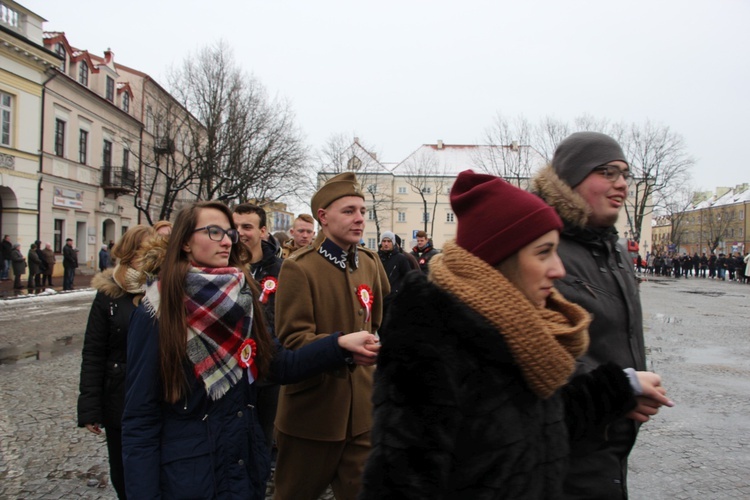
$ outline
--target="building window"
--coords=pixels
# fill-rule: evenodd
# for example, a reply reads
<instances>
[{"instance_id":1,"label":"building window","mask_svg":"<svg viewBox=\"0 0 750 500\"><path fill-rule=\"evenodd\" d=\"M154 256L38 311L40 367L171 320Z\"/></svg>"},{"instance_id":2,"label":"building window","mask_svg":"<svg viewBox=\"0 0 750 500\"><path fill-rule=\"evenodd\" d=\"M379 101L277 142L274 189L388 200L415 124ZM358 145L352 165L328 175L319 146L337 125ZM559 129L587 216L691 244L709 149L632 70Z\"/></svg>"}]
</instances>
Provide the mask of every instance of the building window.
<instances>
[{"instance_id":1,"label":"building window","mask_svg":"<svg viewBox=\"0 0 750 500\"><path fill-rule=\"evenodd\" d=\"M80 129L79 142L79 163L83 164L87 164L87 159L88 137L88 131Z\"/></svg>"},{"instance_id":2,"label":"building window","mask_svg":"<svg viewBox=\"0 0 750 500\"><path fill-rule=\"evenodd\" d=\"M107 75L106 80L106 99L110 101L110 102L114 102L114 94L115 84L114 79Z\"/></svg>"},{"instance_id":3,"label":"building window","mask_svg":"<svg viewBox=\"0 0 750 500\"><path fill-rule=\"evenodd\" d=\"M122 108L124 112L129 113L129 94L126 92L124 92L122 98Z\"/></svg>"},{"instance_id":4,"label":"building window","mask_svg":"<svg viewBox=\"0 0 750 500\"><path fill-rule=\"evenodd\" d=\"M12 95L0 91L0 144L6 146L11 146L12 113Z\"/></svg>"},{"instance_id":5,"label":"building window","mask_svg":"<svg viewBox=\"0 0 750 500\"><path fill-rule=\"evenodd\" d=\"M110 168L112 163L112 142L107 140L103 140L103 168Z\"/></svg>"},{"instance_id":6,"label":"building window","mask_svg":"<svg viewBox=\"0 0 750 500\"><path fill-rule=\"evenodd\" d=\"M129 157L130 151L124 147L123 152L123 172L127 170L128 170L129 164Z\"/></svg>"},{"instance_id":7,"label":"building window","mask_svg":"<svg viewBox=\"0 0 750 500\"><path fill-rule=\"evenodd\" d=\"M430 213L428 212L423 212L423 222L430 222Z\"/></svg>"},{"instance_id":8,"label":"building window","mask_svg":"<svg viewBox=\"0 0 750 500\"><path fill-rule=\"evenodd\" d=\"M60 119L56 119L55 134L55 143L54 141L55 155L60 157L64 157L65 132L65 128L66 122Z\"/></svg>"},{"instance_id":9,"label":"building window","mask_svg":"<svg viewBox=\"0 0 750 500\"><path fill-rule=\"evenodd\" d=\"M744 220L744 210L740 210L739 213L739 220L742 221Z\"/></svg>"},{"instance_id":10,"label":"building window","mask_svg":"<svg viewBox=\"0 0 750 500\"><path fill-rule=\"evenodd\" d=\"M446 215L446 222L451 223L453 223L455 218L454 213L452 212L447 212Z\"/></svg>"},{"instance_id":11,"label":"building window","mask_svg":"<svg viewBox=\"0 0 750 500\"><path fill-rule=\"evenodd\" d=\"M406 222L406 213L404 212L398 212L397 219L398 222Z\"/></svg>"},{"instance_id":12,"label":"building window","mask_svg":"<svg viewBox=\"0 0 750 500\"><path fill-rule=\"evenodd\" d=\"M57 43L55 49L56 54L62 58L60 69L63 73L66 71L66 54L64 46L62 43Z\"/></svg>"},{"instance_id":13,"label":"building window","mask_svg":"<svg viewBox=\"0 0 750 500\"><path fill-rule=\"evenodd\" d=\"M401 186L399 187L398 188L398 194L406 194L407 191L406 188L407 187Z\"/></svg>"},{"instance_id":14,"label":"building window","mask_svg":"<svg viewBox=\"0 0 750 500\"><path fill-rule=\"evenodd\" d=\"M377 243L375 238L368 238L368 240L367 247L374 250L375 249L377 249Z\"/></svg>"},{"instance_id":15,"label":"building window","mask_svg":"<svg viewBox=\"0 0 750 500\"><path fill-rule=\"evenodd\" d=\"M351 157L347 164L347 168L350 170L357 170L361 167L362 163L362 162L356 155Z\"/></svg>"},{"instance_id":16,"label":"building window","mask_svg":"<svg viewBox=\"0 0 750 500\"><path fill-rule=\"evenodd\" d=\"M431 187L426 187L422 188L421 192L425 194L431 194Z\"/></svg>"},{"instance_id":17,"label":"building window","mask_svg":"<svg viewBox=\"0 0 750 500\"><path fill-rule=\"evenodd\" d=\"M367 191L369 193L376 193L378 192L378 188L377 184L370 184L369 186L368 184Z\"/></svg>"},{"instance_id":18,"label":"building window","mask_svg":"<svg viewBox=\"0 0 750 500\"><path fill-rule=\"evenodd\" d=\"M89 70L88 65L85 60L82 60L79 65L79 83L87 87L88 87L88 76Z\"/></svg>"},{"instance_id":19,"label":"building window","mask_svg":"<svg viewBox=\"0 0 750 500\"><path fill-rule=\"evenodd\" d=\"M53 249L55 253L62 253L62 238L64 226L64 220L60 219L54 219L54 230Z\"/></svg>"},{"instance_id":20,"label":"building window","mask_svg":"<svg viewBox=\"0 0 750 500\"><path fill-rule=\"evenodd\" d=\"M153 135L154 131L154 115L151 106L147 106L146 113L146 121L145 125L146 129L149 134Z\"/></svg>"},{"instance_id":21,"label":"building window","mask_svg":"<svg viewBox=\"0 0 750 500\"><path fill-rule=\"evenodd\" d=\"M375 220L375 211L373 210L368 210L368 220Z\"/></svg>"},{"instance_id":22,"label":"building window","mask_svg":"<svg viewBox=\"0 0 750 500\"><path fill-rule=\"evenodd\" d=\"M0 3L0 21L5 24L16 30L19 30L19 13L15 10L10 7L5 3Z\"/></svg>"}]
</instances>

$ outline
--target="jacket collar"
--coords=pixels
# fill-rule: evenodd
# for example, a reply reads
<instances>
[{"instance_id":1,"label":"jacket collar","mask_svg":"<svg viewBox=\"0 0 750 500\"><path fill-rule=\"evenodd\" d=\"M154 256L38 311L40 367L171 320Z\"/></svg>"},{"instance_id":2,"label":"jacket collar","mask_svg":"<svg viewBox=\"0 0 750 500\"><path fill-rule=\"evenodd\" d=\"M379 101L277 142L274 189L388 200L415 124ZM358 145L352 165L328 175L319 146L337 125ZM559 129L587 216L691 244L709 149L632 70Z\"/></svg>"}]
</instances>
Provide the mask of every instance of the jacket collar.
<instances>
[{"instance_id":1,"label":"jacket collar","mask_svg":"<svg viewBox=\"0 0 750 500\"><path fill-rule=\"evenodd\" d=\"M357 246L353 245L349 251L343 249L329 239L321 232L318 236L313 244L318 254L336 268L344 272L348 265L352 270L356 270L359 265L359 256Z\"/></svg>"}]
</instances>

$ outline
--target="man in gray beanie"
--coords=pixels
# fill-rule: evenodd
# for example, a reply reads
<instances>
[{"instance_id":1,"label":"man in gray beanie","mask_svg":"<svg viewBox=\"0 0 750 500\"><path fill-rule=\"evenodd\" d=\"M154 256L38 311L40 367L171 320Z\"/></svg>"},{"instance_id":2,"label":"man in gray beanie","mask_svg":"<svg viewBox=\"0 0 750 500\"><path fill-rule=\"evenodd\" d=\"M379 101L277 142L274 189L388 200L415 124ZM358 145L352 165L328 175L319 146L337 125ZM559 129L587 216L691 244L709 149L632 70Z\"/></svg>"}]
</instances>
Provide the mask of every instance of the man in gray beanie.
<instances>
[{"instance_id":1,"label":"man in gray beanie","mask_svg":"<svg viewBox=\"0 0 750 500\"><path fill-rule=\"evenodd\" d=\"M390 286L391 291L389 295L385 297L384 304L384 314L391 300L395 297L399 290L404 277L412 269L407 257L396 248L396 237L394 233L389 231L384 231L381 236L378 253L385 270Z\"/></svg>"},{"instance_id":2,"label":"man in gray beanie","mask_svg":"<svg viewBox=\"0 0 750 500\"><path fill-rule=\"evenodd\" d=\"M617 243L617 232L614 226L627 198L630 174L628 162L619 144L612 137L596 132L576 132L558 144L551 164L534 178L534 191L557 211L564 223L558 252L568 274L554 285L569 301L579 304L592 314L589 351L577 361L577 373L587 373L608 362L640 370L646 368L640 297L632 265L625 249ZM639 423L629 418L622 418L602 427L582 440L571 443L570 465L564 488L566 499L600 498L627 499L627 459L636 439Z\"/></svg>"}]
</instances>

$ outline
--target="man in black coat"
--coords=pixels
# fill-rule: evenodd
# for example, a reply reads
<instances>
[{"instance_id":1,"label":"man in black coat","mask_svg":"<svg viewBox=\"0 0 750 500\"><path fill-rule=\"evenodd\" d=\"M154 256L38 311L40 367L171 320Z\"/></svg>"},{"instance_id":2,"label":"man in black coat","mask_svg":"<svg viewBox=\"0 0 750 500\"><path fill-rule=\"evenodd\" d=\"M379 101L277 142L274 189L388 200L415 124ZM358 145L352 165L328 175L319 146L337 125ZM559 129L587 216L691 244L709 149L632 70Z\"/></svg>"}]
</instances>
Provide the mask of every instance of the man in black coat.
<instances>
[{"instance_id":1,"label":"man in black coat","mask_svg":"<svg viewBox=\"0 0 750 500\"><path fill-rule=\"evenodd\" d=\"M391 289L389 295L384 298L384 306L387 307L390 302L398 292L405 276L412 269L406 256L399 251L395 246L395 234L389 231L385 231L381 236L380 247L378 254L385 269Z\"/></svg>"},{"instance_id":2,"label":"man in black coat","mask_svg":"<svg viewBox=\"0 0 750 500\"><path fill-rule=\"evenodd\" d=\"M432 240L428 238L427 232L419 230L416 235L417 245L412 250L411 255L415 257L419 264L421 270L425 275L427 272L429 261L433 256L439 253L433 246Z\"/></svg>"},{"instance_id":3,"label":"man in black coat","mask_svg":"<svg viewBox=\"0 0 750 500\"><path fill-rule=\"evenodd\" d=\"M646 366L641 303L632 264L627 252L617 241L617 232L614 226L628 197L630 168L620 145L609 136L595 132L577 132L563 140L556 149L551 165L539 173L534 180L535 191L558 212L564 222L558 252L567 272L567 276L554 284L566 299L581 306L592 314L592 322L589 328L591 342L588 352L577 360L577 373L587 373L609 362L613 362L624 368L644 370ZM627 499L627 459L636 439L638 426L633 420L621 418L594 434L572 443L569 471L566 478L564 499L598 498Z\"/></svg>"},{"instance_id":4,"label":"man in black coat","mask_svg":"<svg viewBox=\"0 0 750 500\"><path fill-rule=\"evenodd\" d=\"M263 306L263 312L270 333L275 337L275 298L282 261L277 255L278 249L278 242L271 236L266 240L268 234L266 213L264 209L256 205L248 203L244 203L236 206L233 211L233 220L240 235L240 240L252 254L250 270L253 277L261 289L260 301ZM279 384L267 382L260 382L258 388L258 417L267 445L270 451L273 441L273 426L278 404Z\"/></svg>"},{"instance_id":5,"label":"man in black coat","mask_svg":"<svg viewBox=\"0 0 750 500\"><path fill-rule=\"evenodd\" d=\"M72 290L74 280L75 270L78 266L78 260L77 251L73 246L73 242L72 238L67 238L65 246L63 248L63 265L64 271L63 290Z\"/></svg>"},{"instance_id":6,"label":"man in black coat","mask_svg":"<svg viewBox=\"0 0 750 500\"><path fill-rule=\"evenodd\" d=\"M0 274L0 280L4 281L9 279L9 274L12 264L12 257L13 245L11 241L10 236L6 234L2 242L1 246L2 268Z\"/></svg>"}]
</instances>

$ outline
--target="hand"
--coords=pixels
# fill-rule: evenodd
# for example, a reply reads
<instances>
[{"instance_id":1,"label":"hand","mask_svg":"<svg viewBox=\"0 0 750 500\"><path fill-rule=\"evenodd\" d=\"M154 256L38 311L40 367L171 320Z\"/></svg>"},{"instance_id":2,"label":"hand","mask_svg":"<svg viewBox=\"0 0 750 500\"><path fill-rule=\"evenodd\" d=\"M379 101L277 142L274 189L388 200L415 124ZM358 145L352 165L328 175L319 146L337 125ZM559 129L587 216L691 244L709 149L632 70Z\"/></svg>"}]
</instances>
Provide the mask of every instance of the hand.
<instances>
[{"instance_id":1,"label":"hand","mask_svg":"<svg viewBox=\"0 0 750 500\"><path fill-rule=\"evenodd\" d=\"M96 423L92 424L86 424L85 427L91 432L99 436L102 432L100 424Z\"/></svg>"},{"instance_id":2,"label":"hand","mask_svg":"<svg viewBox=\"0 0 750 500\"><path fill-rule=\"evenodd\" d=\"M353 359L356 364L366 366L371 366L376 363L377 353L379 350L379 344L376 336L366 331L359 331L339 336L338 341L338 345L352 354Z\"/></svg>"},{"instance_id":3,"label":"hand","mask_svg":"<svg viewBox=\"0 0 750 500\"><path fill-rule=\"evenodd\" d=\"M674 403L670 399L666 397L666 390L661 384L661 376L652 372L638 371L636 374L642 389L642 395L636 397L637 404L635 408L625 416L642 423L649 421L650 417L657 414L661 406L673 407Z\"/></svg>"}]
</instances>

